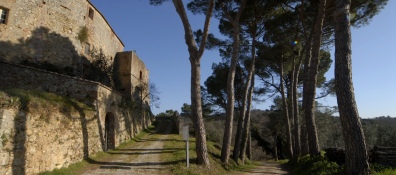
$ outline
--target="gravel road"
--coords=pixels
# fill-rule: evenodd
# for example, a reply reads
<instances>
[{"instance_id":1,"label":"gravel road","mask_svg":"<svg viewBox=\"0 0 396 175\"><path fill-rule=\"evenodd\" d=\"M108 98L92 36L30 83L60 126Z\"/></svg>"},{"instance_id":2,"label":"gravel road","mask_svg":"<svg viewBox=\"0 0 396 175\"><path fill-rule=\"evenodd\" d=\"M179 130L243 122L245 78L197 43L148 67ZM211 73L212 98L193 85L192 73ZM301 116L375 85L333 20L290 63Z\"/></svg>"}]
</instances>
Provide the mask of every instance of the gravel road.
<instances>
[{"instance_id":1,"label":"gravel road","mask_svg":"<svg viewBox=\"0 0 396 175\"><path fill-rule=\"evenodd\" d=\"M173 152L170 148L169 150L163 149L164 141L166 141L168 136L167 136L172 130L172 121L168 120L159 120L157 130L157 134L152 133L139 140L130 147L110 151L111 156L103 161L95 161L93 160L89 163L98 165L83 174L84 175L132 175L154 175L169 174L168 170L166 170L166 166L170 164L169 162L160 162L160 154L170 154Z\"/></svg>"}]
</instances>

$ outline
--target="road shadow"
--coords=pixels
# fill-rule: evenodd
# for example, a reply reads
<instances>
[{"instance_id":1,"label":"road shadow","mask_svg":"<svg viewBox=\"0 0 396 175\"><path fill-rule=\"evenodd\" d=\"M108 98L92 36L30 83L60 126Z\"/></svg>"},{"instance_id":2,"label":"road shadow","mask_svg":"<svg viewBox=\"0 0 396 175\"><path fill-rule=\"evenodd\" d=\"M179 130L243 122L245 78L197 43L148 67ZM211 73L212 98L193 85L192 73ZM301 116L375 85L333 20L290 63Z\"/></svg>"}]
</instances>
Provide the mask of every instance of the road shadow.
<instances>
[{"instance_id":1,"label":"road shadow","mask_svg":"<svg viewBox=\"0 0 396 175\"><path fill-rule=\"evenodd\" d=\"M186 141L175 139L138 139L140 140L135 140L135 141L139 142L143 142L156 141L154 142L158 141L165 142L171 141L176 142L184 142Z\"/></svg>"},{"instance_id":2,"label":"road shadow","mask_svg":"<svg viewBox=\"0 0 396 175\"><path fill-rule=\"evenodd\" d=\"M184 148L137 148L133 148L134 145L132 145L128 148L117 148L108 152L112 157L101 158L100 160L95 160L89 157L85 159L88 163L92 165L97 165L101 169L121 169L125 170L132 169L166 169L161 166L173 165L178 164L185 161L184 159L180 160L170 161L161 161L157 159L153 161L147 160L140 160L143 162L131 162L120 157L128 157L128 159L135 158L130 156L134 156L138 157L143 156L156 156L160 157L164 154L171 154L180 150L184 150ZM147 129L145 131L151 133L145 137L149 138L134 138L135 142L141 144L138 142L153 142L147 144L155 144L154 142L169 142L182 141L177 139L157 138L151 138L150 139L151 135L166 135L172 132L176 126L172 125L174 123L169 120L161 120L155 122L155 128ZM156 137L158 136L151 136Z\"/></svg>"},{"instance_id":3,"label":"road shadow","mask_svg":"<svg viewBox=\"0 0 396 175\"><path fill-rule=\"evenodd\" d=\"M118 152L107 152L110 154L115 154L130 155L144 155L153 154L157 154L172 153L178 151L176 150L157 150L159 151L145 150L147 151L131 152L124 152L126 151L121 152L117 151Z\"/></svg>"},{"instance_id":4,"label":"road shadow","mask_svg":"<svg viewBox=\"0 0 396 175\"><path fill-rule=\"evenodd\" d=\"M164 151L169 151L169 150L171 151L184 150L184 148L162 148L164 149L158 148L155 148L151 149L116 149L113 151L162 151L166 150Z\"/></svg>"},{"instance_id":5,"label":"road shadow","mask_svg":"<svg viewBox=\"0 0 396 175\"><path fill-rule=\"evenodd\" d=\"M125 169L126 167L133 168L139 168L147 166L151 166L166 165L173 165L181 163L179 162L184 162L184 160L173 161L163 162L146 162L132 163L120 162L102 161L97 161L90 158L86 158L88 159L85 159L88 163L93 164L100 165L100 167L111 167L115 168L118 167L122 169Z\"/></svg>"}]
</instances>

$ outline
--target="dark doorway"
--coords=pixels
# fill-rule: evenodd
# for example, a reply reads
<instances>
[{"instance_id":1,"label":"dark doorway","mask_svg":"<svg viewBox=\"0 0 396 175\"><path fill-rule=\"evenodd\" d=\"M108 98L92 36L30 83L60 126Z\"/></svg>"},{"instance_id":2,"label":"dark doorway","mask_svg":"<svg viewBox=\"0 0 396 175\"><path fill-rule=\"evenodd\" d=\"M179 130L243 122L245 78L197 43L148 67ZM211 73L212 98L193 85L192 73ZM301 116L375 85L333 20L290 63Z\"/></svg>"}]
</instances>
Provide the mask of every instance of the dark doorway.
<instances>
[{"instance_id":1,"label":"dark doorway","mask_svg":"<svg viewBox=\"0 0 396 175\"><path fill-rule=\"evenodd\" d=\"M115 122L114 115L112 113L108 113L106 114L105 123L105 151L108 151L110 149L115 149Z\"/></svg>"}]
</instances>

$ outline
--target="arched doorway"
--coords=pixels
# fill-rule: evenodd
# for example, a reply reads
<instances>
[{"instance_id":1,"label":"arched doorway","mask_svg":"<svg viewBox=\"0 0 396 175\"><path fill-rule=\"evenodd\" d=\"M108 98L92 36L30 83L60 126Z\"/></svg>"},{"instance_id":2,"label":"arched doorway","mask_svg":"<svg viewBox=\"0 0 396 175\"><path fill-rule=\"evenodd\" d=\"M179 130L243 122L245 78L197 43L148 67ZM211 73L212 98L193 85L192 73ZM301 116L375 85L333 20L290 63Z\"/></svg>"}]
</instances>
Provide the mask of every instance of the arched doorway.
<instances>
[{"instance_id":1,"label":"arched doorway","mask_svg":"<svg viewBox=\"0 0 396 175\"><path fill-rule=\"evenodd\" d=\"M112 113L108 113L106 114L105 123L105 151L108 151L110 149L115 149L115 122L114 115Z\"/></svg>"}]
</instances>

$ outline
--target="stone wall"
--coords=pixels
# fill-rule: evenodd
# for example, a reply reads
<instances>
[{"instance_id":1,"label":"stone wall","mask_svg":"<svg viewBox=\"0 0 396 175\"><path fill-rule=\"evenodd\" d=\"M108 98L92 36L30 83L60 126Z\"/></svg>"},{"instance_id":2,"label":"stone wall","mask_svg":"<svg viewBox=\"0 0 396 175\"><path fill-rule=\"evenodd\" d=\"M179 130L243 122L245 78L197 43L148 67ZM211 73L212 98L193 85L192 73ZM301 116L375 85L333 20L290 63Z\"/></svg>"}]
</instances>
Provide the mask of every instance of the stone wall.
<instances>
[{"instance_id":1,"label":"stone wall","mask_svg":"<svg viewBox=\"0 0 396 175\"><path fill-rule=\"evenodd\" d=\"M91 110L81 109L76 105L72 105L76 112L69 112L65 114L64 109L55 109L50 113L46 113L44 108L41 112L32 113L22 110L4 109L0 109L0 135L1 139L0 152L0 174L23 174L22 171L28 174L34 174L43 171L67 166L99 151L106 151L110 144L106 142L107 135L106 126L106 118L113 118L114 126L114 143L113 147L131 139L142 129L147 125L151 124L149 119L145 119L140 115L140 111L134 111L126 105L120 93L113 91L109 88L99 83L82 79L59 74L23 66L0 62L0 86L2 89L15 88L44 91L66 96L74 98L91 106Z\"/></svg>"},{"instance_id":2,"label":"stone wall","mask_svg":"<svg viewBox=\"0 0 396 175\"><path fill-rule=\"evenodd\" d=\"M126 95L131 95L136 98L141 99L141 93L136 91L136 87L143 86L144 92L143 91L144 96L150 92L148 92L149 84L149 72L146 67L143 61L139 58L135 52L131 51L125 52L120 52L116 54L115 63L114 62L117 77L118 87L120 87L119 91ZM150 104L150 99L145 97L144 103Z\"/></svg>"},{"instance_id":3,"label":"stone wall","mask_svg":"<svg viewBox=\"0 0 396 175\"><path fill-rule=\"evenodd\" d=\"M95 49L97 50L102 49L104 54L112 59L117 52L123 51L124 45L107 22L103 15L87 0L23 0L0 0L0 6L9 9L7 23L5 24L0 24L0 59L9 62L18 63L23 60L27 60L30 62L47 62L59 66L68 66L77 68L91 59L85 51L89 45L90 50ZM88 36L86 41L82 41L78 39L78 34L84 26L88 29ZM89 17L90 8L93 13L93 19ZM86 60L79 55L85 56Z\"/></svg>"},{"instance_id":4,"label":"stone wall","mask_svg":"<svg viewBox=\"0 0 396 175\"><path fill-rule=\"evenodd\" d=\"M81 161L85 155L90 155L102 150L102 146L100 136L98 131L99 127L97 122L98 118L93 111L85 111L81 113L72 113L68 116L61 113L52 113L43 120L42 114L36 113L26 113L26 111L22 111L10 109L0 109L0 116L1 123L0 132L2 139L0 153L0 174L8 175L15 174L36 174L43 171L50 170L67 166L74 162Z\"/></svg>"},{"instance_id":5,"label":"stone wall","mask_svg":"<svg viewBox=\"0 0 396 175\"><path fill-rule=\"evenodd\" d=\"M131 72L132 86L136 87L137 86L143 86L143 96L146 96L149 92L148 93L149 87L149 71L147 70L145 65L143 61L140 60L136 53L132 52L132 66ZM143 99L145 104L146 103L149 104L150 102L149 98L148 98Z\"/></svg>"}]
</instances>

